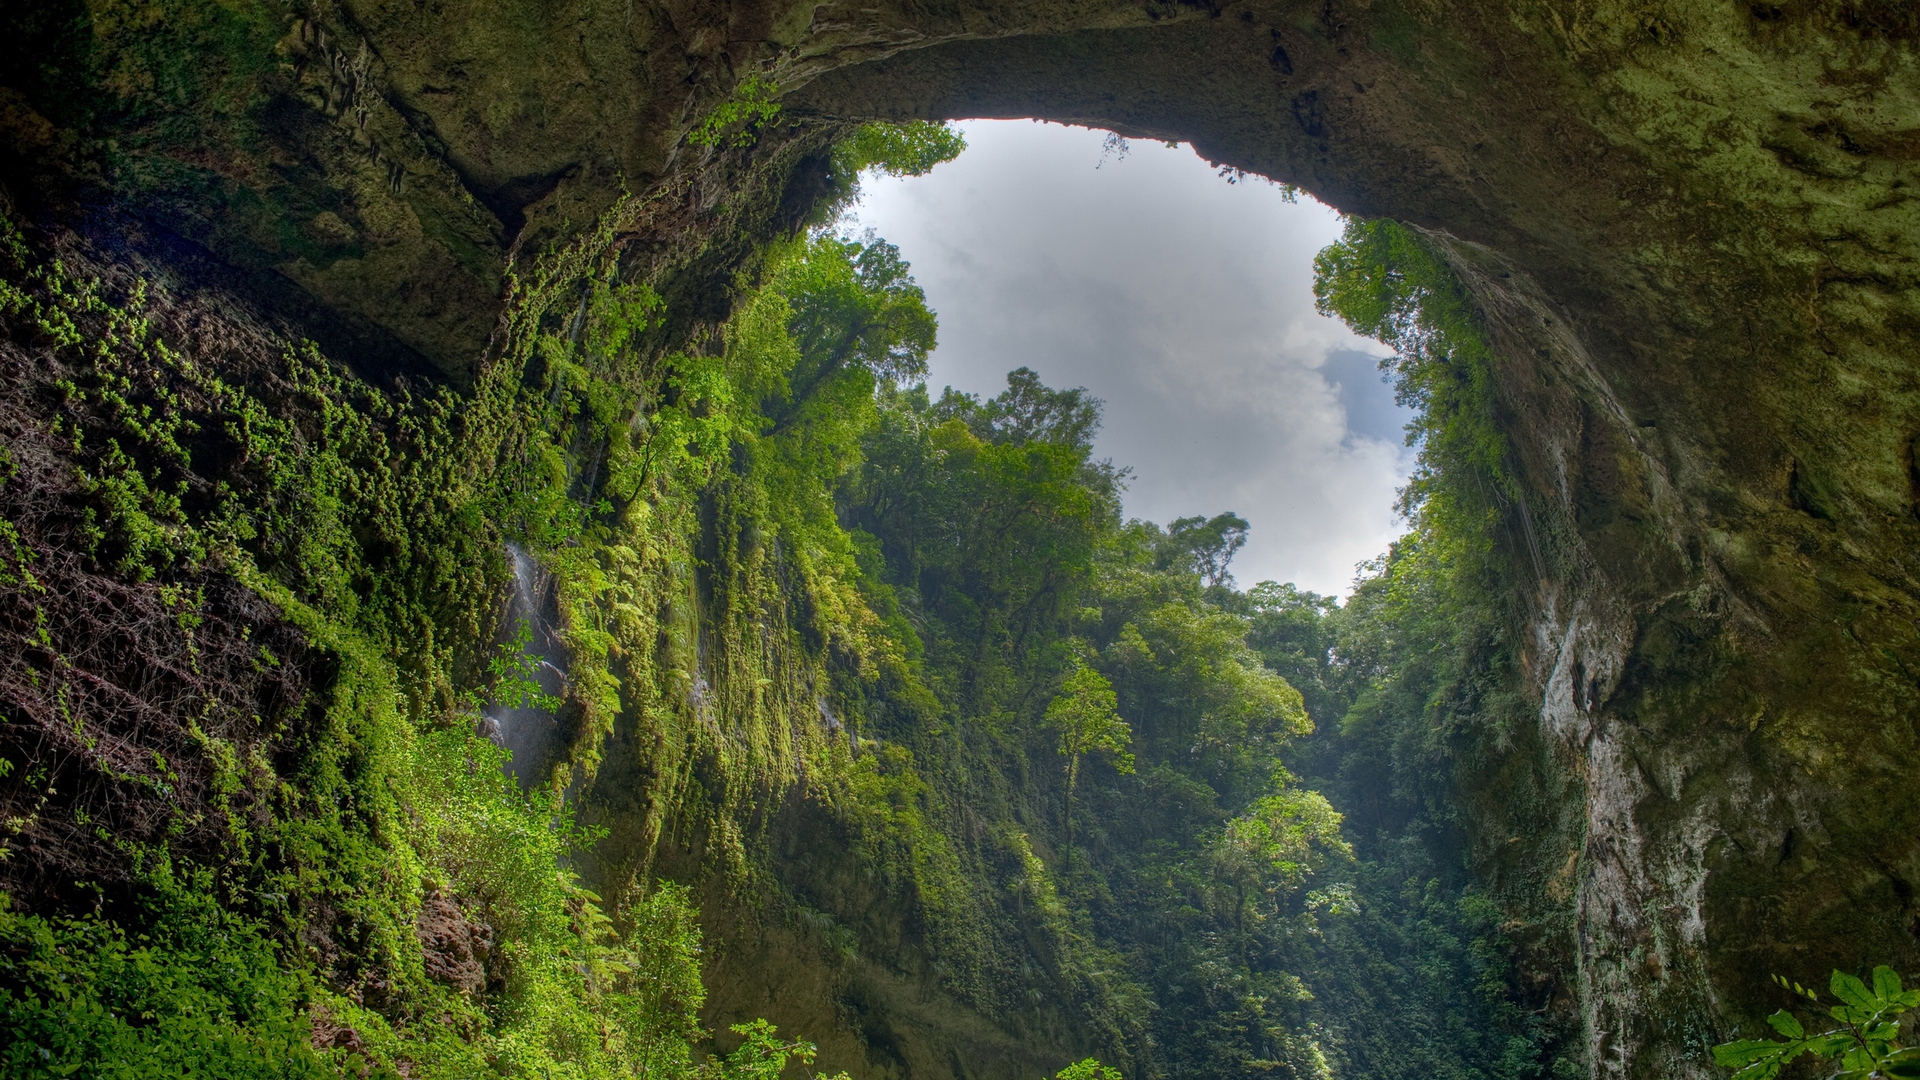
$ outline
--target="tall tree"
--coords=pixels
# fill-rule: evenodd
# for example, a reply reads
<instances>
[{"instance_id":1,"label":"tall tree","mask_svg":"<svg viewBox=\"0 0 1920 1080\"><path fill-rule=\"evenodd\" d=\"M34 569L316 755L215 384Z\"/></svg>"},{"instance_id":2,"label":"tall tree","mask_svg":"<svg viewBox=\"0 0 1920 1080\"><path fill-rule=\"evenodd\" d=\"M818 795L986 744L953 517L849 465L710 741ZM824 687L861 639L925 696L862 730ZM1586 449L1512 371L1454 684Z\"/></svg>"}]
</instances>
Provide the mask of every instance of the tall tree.
<instances>
[{"instance_id":1,"label":"tall tree","mask_svg":"<svg viewBox=\"0 0 1920 1080\"><path fill-rule=\"evenodd\" d=\"M1232 581L1227 569L1235 554L1245 544L1251 523L1229 510L1210 518L1195 516L1177 519L1168 526L1168 537L1171 548L1181 558L1188 559L1210 587L1218 588Z\"/></svg>"},{"instance_id":2,"label":"tall tree","mask_svg":"<svg viewBox=\"0 0 1920 1080\"><path fill-rule=\"evenodd\" d=\"M1045 724L1059 733L1058 750L1066 760L1065 831L1067 852L1070 861L1072 848L1072 801L1083 759L1090 753L1098 753L1112 762L1118 772L1130 775L1134 770L1130 726L1117 715L1117 695L1106 677L1092 667L1080 666L1072 672L1045 711Z\"/></svg>"}]
</instances>

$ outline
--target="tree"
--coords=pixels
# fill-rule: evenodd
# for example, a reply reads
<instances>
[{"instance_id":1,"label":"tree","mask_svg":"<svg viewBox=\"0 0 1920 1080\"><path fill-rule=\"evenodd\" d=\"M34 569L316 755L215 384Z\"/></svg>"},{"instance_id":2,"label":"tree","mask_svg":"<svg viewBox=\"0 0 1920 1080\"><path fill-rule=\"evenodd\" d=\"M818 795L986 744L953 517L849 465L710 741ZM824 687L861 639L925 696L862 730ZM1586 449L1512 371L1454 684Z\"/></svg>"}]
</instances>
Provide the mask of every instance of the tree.
<instances>
[{"instance_id":1,"label":"tree","mask_svg":"<svg viewBox=\"0 0 1920 1080\"><path fill-rule=\"evenodd\" d=\"M980 436L993 427L975 415L981 403L956 393L933 404L922 387L880 389L878 426L864 441L865 461L841 490L842 521L875 536L891 581L914 610L930 671L950 685L969 716L990 717L1029 699L1044 707L1069 652L1029 648L1021 643L1060 642L1075 598L1091 575L1100 539L1118 524L1119 483L1107 463L1089 461L1086 448L1044 438L1018 444Z\"/></svg>"},{"instance_id":2,"label":"tree","mask_svg":"<svg viewBox=\"0 0 1920 1080\"><path fill-rule=\"evenodd\" d=\"M1121 1074L1117 1069L1101 1064L1097 1059L1089 1057L1064 1067L1055 1074L1054 1080L1122 1080Z\"/></svg>"},{"instance_id":3,"label":"tree","mask_svg":"<svg viewBox=\"0 0 1920 1080\"><path fill-rule=\"evenodd\" d=\"M835 146L832 159L836 171L852 178L870 169L888 177L923 176L936 165L954 159L967 147L964 135L949 124L915 120L903 123L873 122L866 124Z\"/></svg>"},{"instance_id":4,"label":"tree","mask_svg":"<svg viewBox=\"0 0 1920 1080\"><path fill-rule=\"evenodd\" d=\"M1350 860L1354 851L1341 834L1342 817L1321 793L1288 787L1258 800L1226 825L1212 846L1216 872L1236 888L1236 916L1243 922L1266 913L1254 911L1257 904L1264 903L1277 913L1279 901L1297 891L1321 869L1329 854ZM1322 892L1321 898L1337 911L1350 902L1351 885L1340 884Z\"/></svg>"},{"instance_id":5,"label":"tree","mask_svg":"<svg viewBox=\"0 0 1920 1080\"><path fill-rule=\"evenodd\" d=\"M817 1049L813 1043L802 1040L787 1041L779 1038L776 1026L762 1018L745 1023L732 1025L729 1030L743 1037L742 1043L722 1060L709 1057L705 1075L713 1080L778 1080L791 1057L806 1065L813 1063ZM825 1080L847 1080L847 1074L843 1072Z\"/></svg>"},{"instance_id":6,"label":"tree","mask_svg":"<svg viewBox=\"0 0 1920 1080\"><path fill-rule=\"evenodd\" d=\"M962 418L982 441L1019 446L1034 442L1056 443L1089 453L1101 422L1102 400L1089 394L1085 387L1057 390L1045 386L1036 372L1023 366L1007 374L1008 390L985 402L948 388L935 408L937 416Z\"/></svg>"},{"instance_id":7,"label":"tree","mask_svg":"<svg viewBox=\"0 0 1920 1080\"><path fill-rule=\"evenodd\" d=\"M1069 856L1072 849L1072 800L1082 760L1089 753L1098 753L1109 759L1120 773L1129 774L1134 771L1130 726L1117 715L1117 696L1110 682L1095 669L1081 665L1069 675L1060 692L1048 706L1045 716L1047 726L1059 732L1059 751L1066 759L1066 843Z\"/></svg>"},{"instance_id":8,"label":"tree","mask_svg":"<svg viewBox=\"0 0 1920 1080\"><path fill-rule=\"evenodd\" d=\"M925 375L927 357L936 344L936 322L896 246L870 237L865 244L823 236L811 241L801 256L782 264L770 281L773 291L786 299L791 314L785 327L799 353L791 371L761 406L777 432L791 426L828 383L856 368L880 382L910 381Z\"/></svg>"},{"instance_id":9,"label":"tree","mask_svg":"<svg viewBox=\"0 0 1920 1080\"><path fill-rule=\"evenodd\" d=\"M1180 557L1188 558L1210 587L1220 587L1232 581L1227 569L1233 557L1246 541L1250 523L1232 512L1224 512L1209 519L1198 516L1177 519L1168 526L1168 538L1173 551Z\"/></svg>"}]
</instances>

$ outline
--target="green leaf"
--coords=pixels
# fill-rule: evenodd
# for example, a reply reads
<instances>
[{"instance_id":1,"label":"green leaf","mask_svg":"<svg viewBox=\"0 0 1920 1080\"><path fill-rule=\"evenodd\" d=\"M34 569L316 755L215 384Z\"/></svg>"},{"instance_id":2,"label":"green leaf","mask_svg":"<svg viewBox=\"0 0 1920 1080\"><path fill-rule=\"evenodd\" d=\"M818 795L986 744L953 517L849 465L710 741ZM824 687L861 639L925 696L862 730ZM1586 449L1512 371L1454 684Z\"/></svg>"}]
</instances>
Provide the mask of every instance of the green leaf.
<instances>
[{"instance_id":1,"label":"green leaf","mask_svg":"<svg viewBox=\"0 0 1920 1080\"><path fill-rule=\"evenodd\" d=\"M1895 1080L1920 1080L1920 1048L1910 1048L1895 1051L1883 1059L1879 1067L1881 1072Z\"/></svg>"},{"instance_id":2,"label":"green leaf","mask_svg":"<svg viewBox=\"0 0 1920 1080\"><path fill-rule=\"evenodd\" d=\"M1881 999L1890 1001L1901 996L1903 991L1902 980L1890 967L1882 965L1874 968L1872 973L1874 994Z\"/></svg>"},{"instance_id":3,"label":"green leaf","mask_svg":"<svg viewBox=\"0 0 1920 1080\"><path fill-rule=\"evenodd\" d=\"M1121 1073L1116 1069L1104 1065L1094 1058L1087 1058L1066 1066L1056 1073L1054 1080L1121 1080Z\"/></svg>"},{"instance_id":4,"label":"green leaf","mask_svg":"<svg viewBox=\"0 0 1920 1080\"><path fill-rule=\"evenodd\" d=\"M1804 1050L1822 1058L1832 1058L1840 1055L1855 1045L1855 1039L1849 1030L1835 1030L1811 1037L1804 1044Z\"/></svg>"},{"instance_id":5,"label":"green leaf","mask_svg":"<svg viewBox=\"0 0 1920 1080\"><path fill-rule=\"evenodd\" d=\"M1767 1018L1767 1022L1777 1033L1792 1039L1804 1039L1805 1031L1801 1023L1787 1010L1781 1009Z\"/></svg>"},{"instance_id":6,"label":"green leaf","mask_svg":"<svg viewBox=\"0 0 1920 1080\"><path fill-rule=\"evenodd\" d=\"M1882 1020L1869 1023L1863 1031L1864 1038L1869 1042L1890 1043L1898 1037L1898 1022Z\"/></svg>"},{"instance_id":7,"label":"green leaf","mask_svg":"<svg viewBox=\"0 0 1920 1080\"><path fill-rule=\"evenodd\" d=\"M1742 1067L1765 1061L1776 1060L1781 1064L1792 1058L1786 1054L1791 1050L1796 1057L1799 1049L1798 1044L1764 1040L1737 1040L1715 1046L1713 1052L1715 1063L1725 1067Z\"/></svg>"},{"instance_id":8,"label":"green leaf","mask_svg":"<svg viewBox=\"0 0 1920 1080\"><path fill-rule=\"evenodd\" d=\"M1862 981L1856 977L1836 969L1833 973L1830 982L1830 991L1848 1005L1871 1012L1876 1011L1877 1005L1873 996Z\"/></svg>"}]
</instances>

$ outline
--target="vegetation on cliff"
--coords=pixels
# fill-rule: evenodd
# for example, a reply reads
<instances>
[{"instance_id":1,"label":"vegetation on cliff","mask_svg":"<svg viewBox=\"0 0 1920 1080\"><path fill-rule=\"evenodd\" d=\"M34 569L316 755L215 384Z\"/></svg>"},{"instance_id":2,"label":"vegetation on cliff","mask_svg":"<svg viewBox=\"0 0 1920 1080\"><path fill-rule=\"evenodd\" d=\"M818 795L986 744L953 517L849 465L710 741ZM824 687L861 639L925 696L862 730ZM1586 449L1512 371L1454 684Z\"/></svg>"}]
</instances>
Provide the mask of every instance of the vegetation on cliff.
<instances>
[{"instance_id":1,"label":"vegetation on cliff","mask_svg":"<svg viewBox=\"0 0 1920 1080\"><path fill-rule=\"evenodd\" d=\"M724 354L646 352L661 305L646 286L614 280L604 235L551 255L524 280L504 347L471 393L402 382L376 387L317 354L232 318L175 278L116 264L70 234L43 234L36 248L9 222L6 233L7 521L5 783L8 952L0 962L9 1062L29 1075L62 1075L113 1060L132 1074L274 1075L324 1068L578 1076L750 1071L785 1045L758 1027L740 1052L703 1066L696 1061L699 935L684 890L644 877L597 896L566 868L568 852L589 841L559 793L570 777L588 775L616 713L655 724L656 808L705 807L723 824L758 791L788 782L807 729L781 714L836 648L854 671L874 653L820 469L835 470L848 445L833 404L872 398L866 364L911 363L931 345L932 323L900 268L827 241L773 253L771 277L729 326ZM553 570L572 669L558 723L575 734L550 783L519 791L477 720L487 698L527 694L514 636L496 629L510 539ZM814 370L799 373L783 291L867 306L833 311ZM737 522L716 574L695 583L695 554L713 514ZM820 645L744 627L786 617L804 595ZM867 149L910 151L943 134L911 130ZM721 769L697 780L681 764L699 753ZM759 527L777 535L775 556L752 546Z\"/></svg>"},{"instance_id":2,"label":"vegetation on cliff","mask_svg":"<svg viewBox=\"0 0 1920 1080\"><path fill-rule=\"evenodd\" d=\"M1486 414L1483 349L1444 266L1395 226L1358 222L1322 262L1323 302L1398 347L1401 392L1422 407L1424 470L1405 504L1415 527L1343 606L1269 582L1242 593L1227 570L1247 525L1231 513L1159 526L1120 517L1124 471L1091 456L1100 403L1021 370L989 401L921 385L936 323L895 248L813 232L766 246L723 326L675 332L658 292L622 268L619 224L651 210L630 197L593 233L522 264L496 351L470 390L367 378L221 311L217 299L67 235L6 235L5 594L5 878L0 983L10 1067L36 1077L115 1060L128 1073L768 1077L812 1052L763 1021L736 1025L737 1049L702 1061L699 888L768 918L814 918L838 950L794 961L832 966L901 946L768 842L782 814L815 814L954 1000L1068 1058L1095 1049L1134 1076L1541 1076L1553 1036L1509 971L1495 900L1472 888L1445 785L1507 681L1488 596L1487 524L1506 482ZM568 671L557 703L536 687L525 634L501 619L511 542L538 564ZM864 167L920 171L959 150L944 127L859 128L831 154L831 191L843 199ZM562 750L511 780L482 714L490 703L552 708ZM581 827L574 807L606 776L629 798ZM691 853L684 881L666 880L656 859L667 846ZM1084 1060L1062 1074L1110 1076Z\"/></svg>"}]
</instances>

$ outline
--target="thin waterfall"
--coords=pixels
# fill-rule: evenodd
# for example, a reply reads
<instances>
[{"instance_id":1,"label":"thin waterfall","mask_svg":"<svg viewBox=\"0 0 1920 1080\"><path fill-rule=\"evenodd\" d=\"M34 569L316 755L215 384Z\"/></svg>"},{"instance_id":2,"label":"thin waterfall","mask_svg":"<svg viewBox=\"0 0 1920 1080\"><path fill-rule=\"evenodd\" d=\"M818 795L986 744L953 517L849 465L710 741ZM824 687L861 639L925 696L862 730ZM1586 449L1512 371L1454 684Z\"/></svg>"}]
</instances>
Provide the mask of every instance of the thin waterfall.
<instances>
[{"instance_id":1,"label":"thin waterfall","mask_svg":"<svg viewBox=\"0 0 1920 1080\"><path fill-rule=\"evenodd\" d=\"M555 629L557 612L550 582L544 569L520 546L510 543L505 546L513 569L513 588L507 602L497 642L508 646L517 639L523 623L531 631L524 651L536 662L531 674L545 696L560 697L565 687L568 657ZM489 704L483 711L486 734L511 752L510 770L523 788L543 778L565 745L557 714L531 703Z\"/></svg>"}]
</instances>

